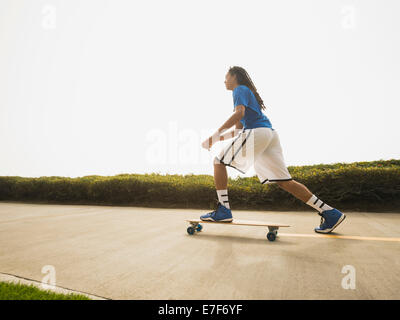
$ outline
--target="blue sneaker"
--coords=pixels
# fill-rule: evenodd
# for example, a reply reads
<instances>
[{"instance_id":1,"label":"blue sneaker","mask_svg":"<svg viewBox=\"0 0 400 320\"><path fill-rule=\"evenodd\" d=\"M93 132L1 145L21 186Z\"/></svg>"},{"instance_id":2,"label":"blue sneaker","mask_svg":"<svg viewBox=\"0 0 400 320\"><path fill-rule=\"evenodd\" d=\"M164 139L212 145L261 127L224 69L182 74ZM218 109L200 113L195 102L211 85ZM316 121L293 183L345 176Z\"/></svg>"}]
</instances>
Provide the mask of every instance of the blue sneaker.
<instances>
[{"instance_id":1,"label":"blue sneaker","mask_svg":"<svg viewBox=\"0 0 400 320\"><path fill-rule=\"evenodd\" d=\"M321 213L321 221L320 226L314 229L315 232L320 233L328 233L332 231L344 220L346 216L343 213L336 209L332 209L330 210L326 210Z\"/></svg>"},{"instance_id":2,"label":"blue sneaker","mask_svg":"<svg viewBox=\"0 0 400 320\"><path fill-rule=\"evenodd\" d=\"M231 210L227 208L223 205L220 203L218 203L218 208L214 211L201 216L200 217L201 220L206 221L225 222L232 222L233 218L232 215Z\"/></svg>"}]
</instances>

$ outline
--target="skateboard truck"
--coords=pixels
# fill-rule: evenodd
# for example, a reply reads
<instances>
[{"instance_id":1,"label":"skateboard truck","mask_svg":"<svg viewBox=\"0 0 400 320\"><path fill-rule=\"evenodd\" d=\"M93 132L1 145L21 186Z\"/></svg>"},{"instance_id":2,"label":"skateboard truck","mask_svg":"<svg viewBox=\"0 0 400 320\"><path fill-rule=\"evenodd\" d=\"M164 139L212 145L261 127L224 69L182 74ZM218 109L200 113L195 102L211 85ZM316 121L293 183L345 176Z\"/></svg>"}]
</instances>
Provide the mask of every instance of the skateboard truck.
<instances>
[{"instance_id":1,"label":"skateboard truck","mask_svg":"<svg viewBox=\"0 0 400 320\"><path fill-rule=\"evenodd\" d=\"M267 234L267 239L270 241L275 241L278 231L279 227L269 226L268 227L269 232Z\"/></svg>"},{"instance_id":2,"label":"skateboard truck","mask_svg":"<svg viewBox=\"0 0 400 320\"><path fill-rule=\"evenodd\" d=\"M187 228L187 231L189 235L193 235L196 231L199 232L201 231L203 227L202 226L199 222L190 222L191 226Z\"/></svg>"}]
</instances>

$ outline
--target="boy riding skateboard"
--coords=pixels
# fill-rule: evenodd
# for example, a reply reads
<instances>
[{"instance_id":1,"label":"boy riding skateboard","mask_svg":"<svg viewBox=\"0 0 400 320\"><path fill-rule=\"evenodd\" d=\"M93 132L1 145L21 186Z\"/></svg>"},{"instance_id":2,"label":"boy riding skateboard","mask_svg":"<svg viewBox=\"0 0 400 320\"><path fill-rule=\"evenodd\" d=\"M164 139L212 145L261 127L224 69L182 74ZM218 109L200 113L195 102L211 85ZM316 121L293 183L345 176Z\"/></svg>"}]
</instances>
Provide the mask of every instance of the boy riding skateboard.
<instances>
[{"instance_id":1,"label":"boy riding skateboard","mask_svg":"<svg viewBox=\"0 0 400 320\"><path fill-rule=\"evenodd\" d=\"M214 157L214 180L218 198L218 206L216 210L201 216L200 219L204 221L217 221L230 222L234 219L229 205L227 185L228 180L226 166L232 167L244 174L252 164L261 184L276 183L283 189L318 211L321 218L320 226L313 229L319 233L328 233L332 231L345 219L345 215L337 209L331 207L316 196L305 186L292 178L285 164L278 134L267 117L262 111L265 107L263 102L247 72L241 67L235 66L230 68L225 77L226 90L233 90L234 113L216 132L202 143L202 147L210 149L215 142L233 138L233 141L221 150L218 156ZM225 132L234 126L235 129Z\"/></svg>"}]
</instances>

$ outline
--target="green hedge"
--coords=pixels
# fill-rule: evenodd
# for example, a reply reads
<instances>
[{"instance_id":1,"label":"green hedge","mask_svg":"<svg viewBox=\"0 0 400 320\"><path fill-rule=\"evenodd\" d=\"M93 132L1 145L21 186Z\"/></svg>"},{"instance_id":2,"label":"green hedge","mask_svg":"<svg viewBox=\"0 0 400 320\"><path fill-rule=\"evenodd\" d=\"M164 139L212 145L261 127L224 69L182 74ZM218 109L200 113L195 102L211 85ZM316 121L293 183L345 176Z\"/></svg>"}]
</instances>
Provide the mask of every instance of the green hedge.
<instances>
[{"instance_id":1,"label":"green hedge","mask_svg":"<svg viewBox=\"0 0 400 320\"><path fill-rule=\"evenodd\" d=\"M122 205L179 208L215 208L216 196L213 177L209 175L120 174L115 176L100 176L94 175L75 178L61 177L51 177L29 178L14 176L0 176L0 200L7 201L18 201L48 203ZM345 209L372 211L400 211L400 160L395 159L366 162L323 164L304 166L289 166L288 169L295 180L304 184L314 193L330 205L338 208ZM310 210L308 206L275 184L265 185L260 184L258 178L254 177L230 179L228 184L231 207L236 209L285 210Z\"/></svg>"}]
</instances>

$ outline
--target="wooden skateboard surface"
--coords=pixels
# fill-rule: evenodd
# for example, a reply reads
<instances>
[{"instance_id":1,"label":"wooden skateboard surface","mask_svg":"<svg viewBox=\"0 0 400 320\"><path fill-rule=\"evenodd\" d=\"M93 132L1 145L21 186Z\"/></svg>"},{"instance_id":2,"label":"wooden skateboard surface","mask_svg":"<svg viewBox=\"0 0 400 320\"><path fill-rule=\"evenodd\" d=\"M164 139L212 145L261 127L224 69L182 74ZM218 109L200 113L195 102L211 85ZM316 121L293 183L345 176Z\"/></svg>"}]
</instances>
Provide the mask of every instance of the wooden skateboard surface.
<instances>
[{"instance_id":1,"label":"wooden skateboard surface","mask_svg":"<svg viewBox=\"0 0 400 320\"><path fill-rule=\"evenodd\" d=\"M259 226L278 227L290 227L290 225L283 224L272 222L259 221L247 220L233 219L232 222L220 222L208 221L204 221L200 219L193 219L189 220L185 220L189 222L200 223L210 223L215 224L234 225L238 225L255 226Z\"/></svg>"}]
</instances>

